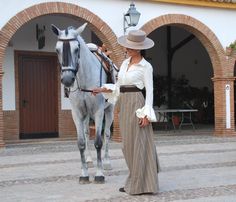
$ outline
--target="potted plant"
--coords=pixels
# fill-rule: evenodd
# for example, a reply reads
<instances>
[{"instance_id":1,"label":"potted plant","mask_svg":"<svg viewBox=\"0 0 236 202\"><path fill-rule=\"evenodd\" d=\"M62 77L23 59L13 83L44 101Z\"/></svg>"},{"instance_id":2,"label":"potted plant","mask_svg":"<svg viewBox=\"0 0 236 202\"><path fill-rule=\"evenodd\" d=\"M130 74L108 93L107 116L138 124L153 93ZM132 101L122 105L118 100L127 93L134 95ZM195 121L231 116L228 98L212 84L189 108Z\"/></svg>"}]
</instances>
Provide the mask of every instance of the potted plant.
<instances>
[{"instance_id":1,"label":"potted plant","mask_svg":"<svg viewBox=\"0 0 236 202\"><path fill-rule=\"evenodd\" d=\"M236 39L234 42L230 43L231 44L227 47L226 48L226 55L230 56L235 55L236 55Z\"/></svg>"},{"instance_id":2,"label":"potted plant","mask_svg":"<svg viewBox=\"0 0 236 202\"><path fill-rule=\"evenodd\" d=\"M176 126L178 127L179 126L181 121L181 117L178 115L173 115L172 118L172 123Z\"/></svg>"}]
</instances>

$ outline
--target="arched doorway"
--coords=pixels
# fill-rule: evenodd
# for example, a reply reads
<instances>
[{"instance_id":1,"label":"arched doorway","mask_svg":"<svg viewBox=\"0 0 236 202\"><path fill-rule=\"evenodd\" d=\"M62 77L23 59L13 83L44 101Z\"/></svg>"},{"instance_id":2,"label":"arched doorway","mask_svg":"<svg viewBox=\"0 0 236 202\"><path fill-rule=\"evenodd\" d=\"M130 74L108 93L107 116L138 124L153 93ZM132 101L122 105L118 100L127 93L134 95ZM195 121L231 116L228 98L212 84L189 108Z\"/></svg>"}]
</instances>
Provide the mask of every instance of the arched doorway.
<instances>
[{"instance_id":1,"label":"arched doorway","mask_svg":"<svg viewBox=\"0 0 236 202\"><path fill-rule=\"evenodd\" d=\"M177 128L182 120L182 129L192 129L193 127L199 130L211 132L214 124L214 114L213 87L211 78L213 77L213 70L209 55L199 40L194 35L179 27L167 25L169 26L163 26L150 33L149 36L151 38L156 42L156 46L150 50L146 51L146 58L151 58L151 62L154 70L154 108L163 110L168 109L197 110L197 111L191 113L191 121L189 120L190 116L189 112L185 112L183 119L181 112L172 114L176 120ZM166 127L168 123L163 123ZM168 124L171 128L172 124ZM160 123L155 125L161 125Z\"/></svg>"},{"instance_id":2,"label":"arched doorway","mask_svg":"<svg viewBox=\"0 0 236 202\"><path fill-rule=\"evenodd\" d=\"M206 50L209 55L213 70L213 74L214 98L215 125L214 134L219 136L226 135L235 135L234 117L231 115L235 113L234 112L234 104L231 102L229 107L230 111L229 119L226 121L226 114L227 112L226 107L225 86L229 84L232 90L233 88L233 66L227 61L224 50L219 41L213 32L205 25L199 21L189 16L176 14L170 14L155 18L146 23L142 28L147 34L151 34L155 30L164 26L172 26L179 27L187 31L195 36L201 43ZM230 94L230 100L234 99L233 98L233 94L231 90ZM224 70L227 69L227 71Z\"/></svg>"},{"instance_id":3,"label":"arched doorway","mask_svg":"<svg viewBox=\"0 0 236 202\"><path fill-rule=\"evenodd\" d=\"M9 20L7 24L2 28L0 38L1 45L0 52L0 90L1 88L0 96L1 94L0 101L0 146L4 146L4 127L11 125L12 133L19 133L19 110L15 110L11 112L4 113L2 109L3 108L2 95L3 92L2 89L3 67L4 59L6 55L6 49L9 45L11 39L18 30L23 26L29 22L37 18L42 16L53 15L62 15L81 20L84 22L88 22L88 26L91 31L95 33L100 40L114 53L111 57L116 64L119 65L119 62L122 60L121 55L122 49L118 46L115 35L109 26L96 15L86 9L73 4L58 2L53 2L49 3L43 3L35 5L24 10L20 12ZM59 111L59 118L58 116L59 126L59 134L62 129L60 124L63 123L63 113ZM4 117L8 117L5 120L11 120L8 122L4 122ZM16 89L17 92L20 89ZM59 99L59 103L61 102Z\"/></svg>"}]
</instances>

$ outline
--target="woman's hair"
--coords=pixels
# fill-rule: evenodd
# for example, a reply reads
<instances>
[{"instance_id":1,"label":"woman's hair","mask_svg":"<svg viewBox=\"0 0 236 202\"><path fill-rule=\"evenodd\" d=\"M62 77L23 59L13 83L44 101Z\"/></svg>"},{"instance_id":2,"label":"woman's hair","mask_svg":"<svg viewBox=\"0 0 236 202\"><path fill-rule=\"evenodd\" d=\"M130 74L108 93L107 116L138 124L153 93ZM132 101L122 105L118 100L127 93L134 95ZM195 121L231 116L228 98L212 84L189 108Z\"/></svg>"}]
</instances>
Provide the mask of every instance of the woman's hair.
<instances>
[{"instance_id":1,"label":"woman's hair","mask_svg":"<svg viewBox=\"0 0 236 202\"><path fill-rule=\"evenodd\" d=\"M140 52L141 56L145 58L146 54L145 50L141 50Z\"/></svg>"}]
</instances>

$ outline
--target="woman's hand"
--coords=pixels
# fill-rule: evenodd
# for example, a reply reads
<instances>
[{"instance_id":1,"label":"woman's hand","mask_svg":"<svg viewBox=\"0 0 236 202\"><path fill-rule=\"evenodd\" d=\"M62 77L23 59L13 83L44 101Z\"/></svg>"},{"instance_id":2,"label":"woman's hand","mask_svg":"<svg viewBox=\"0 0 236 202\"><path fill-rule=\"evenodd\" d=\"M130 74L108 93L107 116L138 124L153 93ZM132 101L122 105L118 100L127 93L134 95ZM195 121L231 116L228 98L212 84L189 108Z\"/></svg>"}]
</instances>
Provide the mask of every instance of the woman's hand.
<instances>
[{"instance_id":1,"label":"woman's hand","mask_svg":"<svg viewBox=\"0 0 236 202\"><path fill-rule=\"evenodd\" d=\"M140 118L139 121L139 125L141 128L146 126L150 124L150 122L146 116L144 118Z\"/></svg>"},{"instance_id":2,"label":"woman's hand","mask_svg":"<svg viewBox=\"0 0 236 202\"><path fill-rule=\"evenodd\" d=\"M100 87L92 89L92 95L96 96L97 94L102 93L108 93L112 92L112 91L106 88L102 87L103 88Z\"/></svg>"},{"instance_id":3,"label":"woman's hand","mask_svg":"<svg viewBox=\"0 0 236 202\"><path fill-rule=\"evenodd\" d=\"M92 89L92 95L96 96L98 94L103 92L104 88L101 88L100 87Z\"/></svg>"}]
</instances>

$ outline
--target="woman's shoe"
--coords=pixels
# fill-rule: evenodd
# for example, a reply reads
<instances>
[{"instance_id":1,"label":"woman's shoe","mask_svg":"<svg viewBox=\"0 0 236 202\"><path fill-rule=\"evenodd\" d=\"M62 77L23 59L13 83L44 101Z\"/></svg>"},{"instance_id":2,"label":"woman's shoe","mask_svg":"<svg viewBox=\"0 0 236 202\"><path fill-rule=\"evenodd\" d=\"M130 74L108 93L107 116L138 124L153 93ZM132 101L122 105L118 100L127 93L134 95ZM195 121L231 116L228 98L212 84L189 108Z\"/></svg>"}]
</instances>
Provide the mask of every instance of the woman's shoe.
<instances>
[{"instance_id":1,"label":"woman's shoe","mask_svg":"<svg viewBox=\"0 0 236 202\"><path fill-rule=\"evenodd\" d=\"M125 192L124 187L122 187L120 188L119 189L120 192Z\"/></svg>"}]
</instances>

